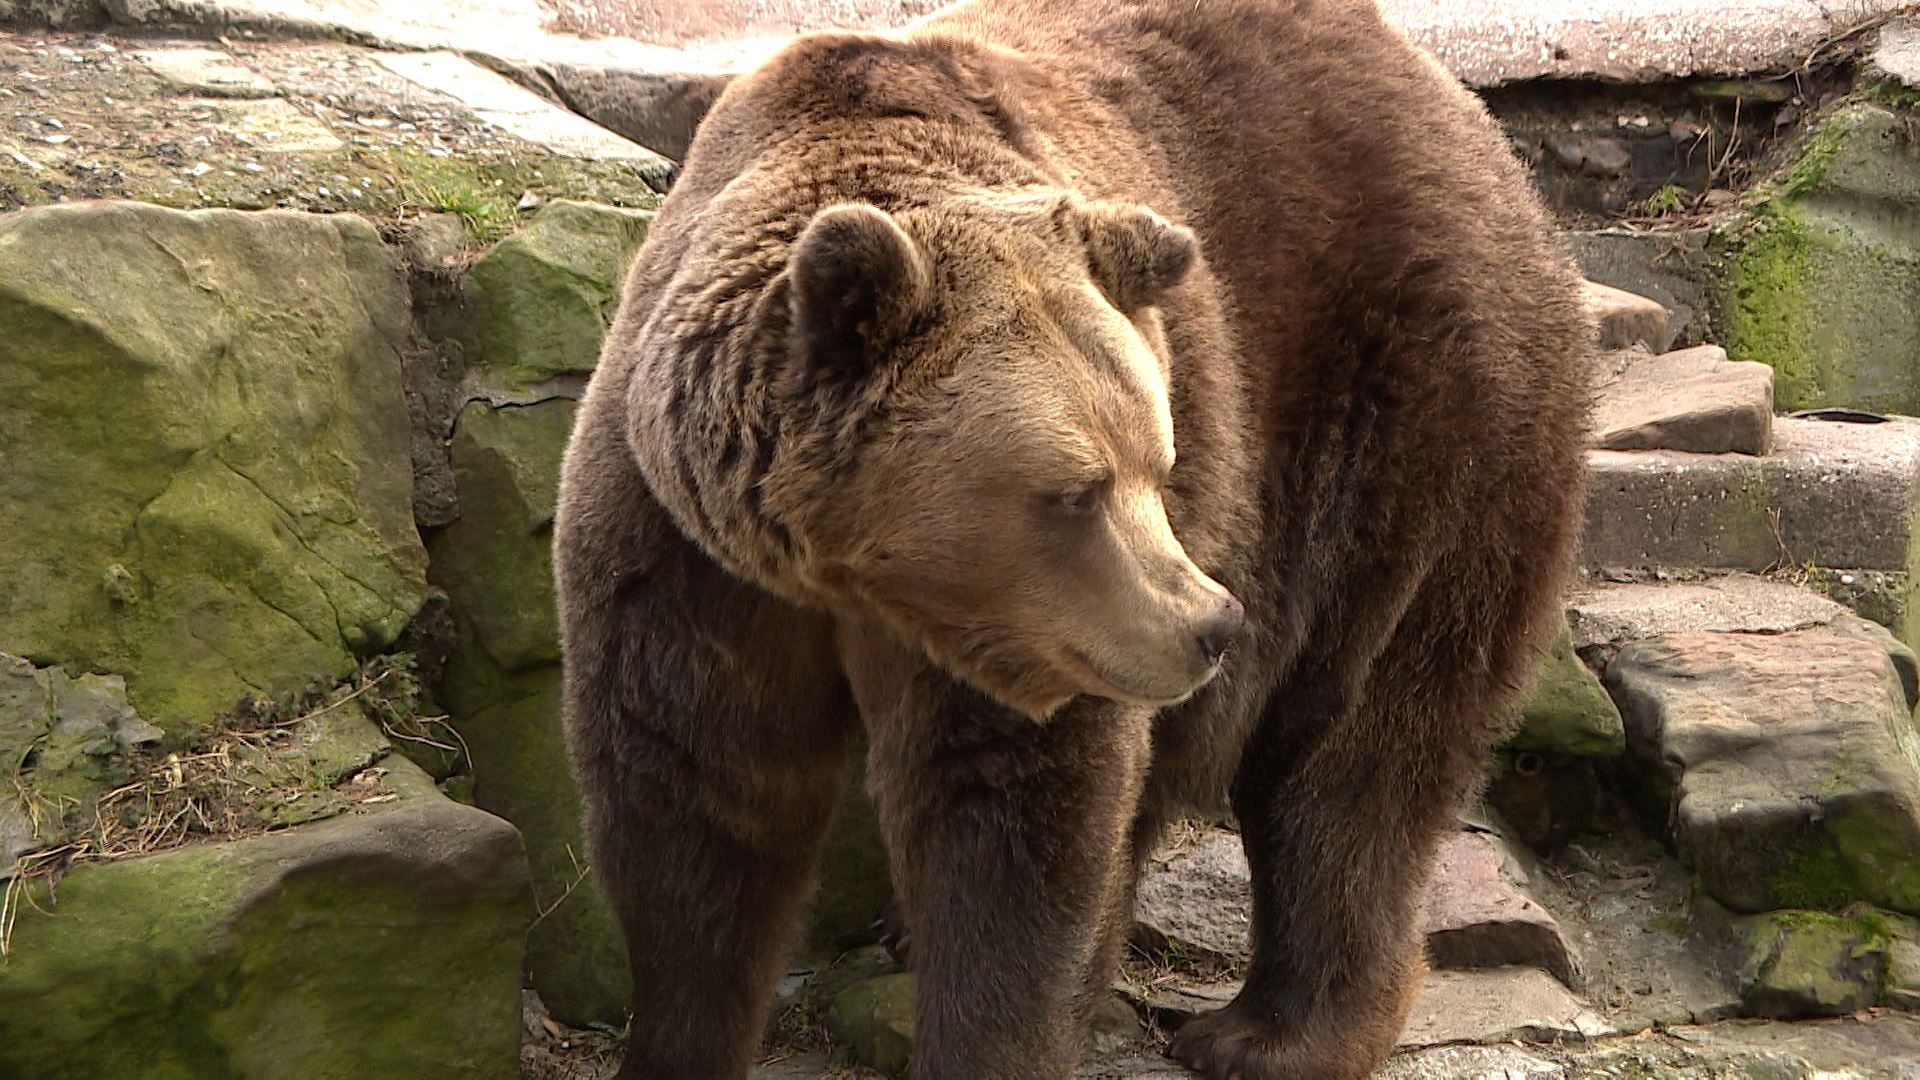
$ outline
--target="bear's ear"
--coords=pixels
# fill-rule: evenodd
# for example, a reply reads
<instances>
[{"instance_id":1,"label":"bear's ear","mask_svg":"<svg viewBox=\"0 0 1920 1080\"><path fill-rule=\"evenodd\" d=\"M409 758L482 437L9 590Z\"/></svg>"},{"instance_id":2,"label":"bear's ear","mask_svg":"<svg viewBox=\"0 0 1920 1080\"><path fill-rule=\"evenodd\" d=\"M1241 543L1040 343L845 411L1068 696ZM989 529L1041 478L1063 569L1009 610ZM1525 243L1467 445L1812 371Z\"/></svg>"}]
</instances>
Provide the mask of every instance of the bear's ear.
<instances>
[{"instance_id":1,"label":"bear's ear","mask_svg":"<svg viewBox=\"0 0 1920 1080\"><path fill-rule=\"evenodd\" d=\"M790 347L801 370L818 375L822 369L865 370L908 334L930 304L933 276L926 254L889 214L871 205L849 204L826 207L813 217L791 249L788 266Z\"/></svg>"},{"instance_id":2,"label":"bear's ear","mask_svg":"<svg viewBox=\"0 0 1920 1080\"><path fill-rule=\"evenodd\" d=\"M1157 302L1166 290L1178 284L1191 269L1197 253L1197 242L1191 230L1172 223L1143 205L1087 201L1070 207L1069 217L1085 247L1094 280L1117 308L1128 313Z\"/></svg>"}]
</instances>

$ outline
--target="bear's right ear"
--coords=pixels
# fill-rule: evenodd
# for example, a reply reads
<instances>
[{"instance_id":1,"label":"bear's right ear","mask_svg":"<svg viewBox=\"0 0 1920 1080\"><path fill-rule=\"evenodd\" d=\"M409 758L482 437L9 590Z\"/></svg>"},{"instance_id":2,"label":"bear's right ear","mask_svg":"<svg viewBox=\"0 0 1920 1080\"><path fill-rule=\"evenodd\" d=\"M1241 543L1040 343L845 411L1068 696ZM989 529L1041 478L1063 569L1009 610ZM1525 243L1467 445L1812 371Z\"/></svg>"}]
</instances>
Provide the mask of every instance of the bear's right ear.
<instances>
[{"instance_id":1,"label":"bear's right ear","mask_svg":"<svg viewBox=\"0 0 1920 1080\"><path fill-rule=\"evenodd\" d=\"M1166 291L1179 283L1193 266L1199 247L1192 231L1172 223L1144 205L1100 201L1082 202L1075 201L1062 207L1086 249L1090 269L1097 284L1116 308L1127 314L1157 302Z\"/></svg>"},{"instance_id":2,"label":"bear's right ear","mask_svg":"<svg viewBox=\"0 0 1920 1080\"><path fill-rule=\"evenodd\" d=\"M816 375L827 369L862 371L879 361L886 351L905 337L928 307L932 289L932 271L925 253L888 213L870 205L850 204L827 207L814 216L791 248L788 265L790 348L801 369Z\"/></svg>"}]
</instances>

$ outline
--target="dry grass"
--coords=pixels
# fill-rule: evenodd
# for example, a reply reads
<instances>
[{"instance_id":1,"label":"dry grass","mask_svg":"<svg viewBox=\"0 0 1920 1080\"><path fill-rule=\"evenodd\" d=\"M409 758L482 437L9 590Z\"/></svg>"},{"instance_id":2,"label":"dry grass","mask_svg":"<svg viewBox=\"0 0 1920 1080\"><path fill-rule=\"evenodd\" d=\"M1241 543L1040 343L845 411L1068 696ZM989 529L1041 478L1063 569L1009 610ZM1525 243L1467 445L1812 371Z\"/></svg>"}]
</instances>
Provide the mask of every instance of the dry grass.
<instances>
[{"instance_id":1,"label":"dry grass","mask_svg":"<svg viewBox=\"0 0 1920 1080\"><path fill-rule=\"evenodd\" d=\"M203 842L247 838L355 807L382 804L398 798L385 784L383 767L350 768L343 775L326 775L296 749L301 729L345 707L362 708L391 739L423 743L465 758L464 743L438 741L420 733L431 723L449 731L444 717L401 716L413 703L413 690L405 663L383 658L360 670L348 683L293 704L251 700L188 749L135 754L124 762L133 779L96 797L91 807L48 800L17 774L11 781L39 836L49 818L65 821L67 842L19 857L0 891L0 960L10 954L13 928L25 906L43 910L34 886L43 885L47 904L56 902L61 878L74 866L118 861ZM297 806L304 800L319 802L323 809L302 817Z\"/></svg>"}]
</instances>

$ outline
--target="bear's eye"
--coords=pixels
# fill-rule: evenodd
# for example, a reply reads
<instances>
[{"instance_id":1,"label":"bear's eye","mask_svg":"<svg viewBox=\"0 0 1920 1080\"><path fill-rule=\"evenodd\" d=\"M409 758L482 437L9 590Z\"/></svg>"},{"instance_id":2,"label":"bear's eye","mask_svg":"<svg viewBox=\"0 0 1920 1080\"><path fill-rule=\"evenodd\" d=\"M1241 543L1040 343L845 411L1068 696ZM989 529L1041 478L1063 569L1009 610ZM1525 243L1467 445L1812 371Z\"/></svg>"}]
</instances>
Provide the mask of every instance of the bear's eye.
<instances>
[{"instance_id":1,"label":"bear's eye","mask_svg":"<svg viewBox=\"0 0 1920 1080\"><path fill-rule=\"evenodd\" d=\"M1103 481L1083 485L1061 493L1054 497L1054 503L1061 511L1075 515L1084 515L1092 512L1100 507L1107 484Z\"/></svg>"}]
</instances>

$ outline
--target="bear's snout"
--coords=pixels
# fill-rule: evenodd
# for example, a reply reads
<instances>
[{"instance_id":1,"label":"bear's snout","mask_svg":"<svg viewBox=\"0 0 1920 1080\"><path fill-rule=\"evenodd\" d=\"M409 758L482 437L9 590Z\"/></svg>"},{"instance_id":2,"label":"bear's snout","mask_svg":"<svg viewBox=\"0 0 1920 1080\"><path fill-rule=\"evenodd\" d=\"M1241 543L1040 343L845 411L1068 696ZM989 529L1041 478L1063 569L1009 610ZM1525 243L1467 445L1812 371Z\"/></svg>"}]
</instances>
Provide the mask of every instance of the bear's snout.
<instances>
[{"instance_id":1,"label":"bear's snout","mask_svg":"<svg viewBox=\"0 0 1920 1080\"><path fill-rule=\"evenodd\" d=\"M1224 596L1213 612L1202 621L1195 640L1203 665L1210 668L1218 664L1231 644L1239 637L1245 622L1245 609L1238 599L1229 594Z\"/></svg>"}]
</instances>

